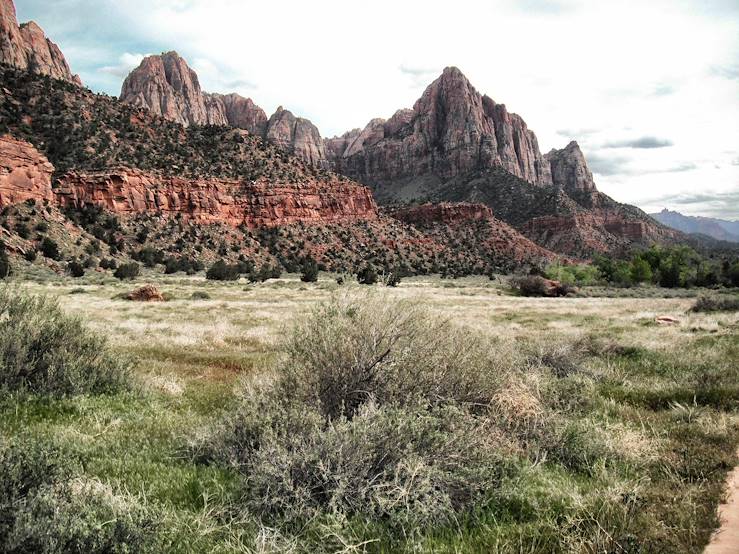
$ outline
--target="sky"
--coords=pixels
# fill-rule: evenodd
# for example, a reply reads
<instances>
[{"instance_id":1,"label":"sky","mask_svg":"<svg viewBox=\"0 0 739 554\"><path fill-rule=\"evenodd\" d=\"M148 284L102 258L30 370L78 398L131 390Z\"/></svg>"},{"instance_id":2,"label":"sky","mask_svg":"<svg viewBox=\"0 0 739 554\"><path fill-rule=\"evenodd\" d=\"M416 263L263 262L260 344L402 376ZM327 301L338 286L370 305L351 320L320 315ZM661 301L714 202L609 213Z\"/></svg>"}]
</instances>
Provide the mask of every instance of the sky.
<instances>
[{"instance_id":1,"label":"sky","mask_svg":"<svg viewBox=\"0 0 739 554\"><path fill-rule=\"evenodd\" d=\"M269 114L280 105L316 123L323 136L334 136L411 105L446 66L458 66L478 90L522 116L537 136L543 153L576 139L585 153L599 189L621 202L633 203L651 213L666 207L686 214L739 219L739 2L735 0L587 0L456 0L452 2L405 0L15 0L19 21L35 20L62 49L71 67L92 90L117 95L124 77L145 55L177 50L197 72L205 91L236 92L251 98Z\"/></svg>"}]
</instances>

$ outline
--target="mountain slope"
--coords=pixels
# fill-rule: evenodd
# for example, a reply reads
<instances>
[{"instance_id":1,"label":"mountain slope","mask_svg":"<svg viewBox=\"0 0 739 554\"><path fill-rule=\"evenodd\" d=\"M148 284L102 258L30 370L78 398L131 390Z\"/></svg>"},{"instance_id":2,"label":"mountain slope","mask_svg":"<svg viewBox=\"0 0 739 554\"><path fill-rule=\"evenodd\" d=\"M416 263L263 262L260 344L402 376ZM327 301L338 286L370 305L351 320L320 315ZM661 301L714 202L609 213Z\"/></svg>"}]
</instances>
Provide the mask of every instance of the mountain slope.
<instances>
[{"instance_id":1,"label":"mountain slope","mask_svg":"<svg viewBox=\"0 0 739 554\"><path fill-rule=\"evenodd\" d=\"M399 110L390 120L374 119L364 128L327 140L327 151L336 170L372 187L380 204L433 201L481 202L490 207L496 215L542 246L575 257L588 257L597 252L622 252L634 246L679 240L679 233L665 227L637 208L620 204L598 191L582 151L575 142L545 155L540 153L536 137L517 114L508 114L505 106L479 94L457 68L446 68L440 77L430 85L411 110Z\"/></svg>"},{"instance_id":2,"label":"mountain slope","mask_svg":"<svg viewBox=\"0 0 739 554\"><path fill-rule=\"evenodd\" d=\"M739 221L730 221L713 218L698 216L687 216L675 211L664 209L661 212L650 214L651 217L672 228L687 233L693 233L706 235L718 240L733 242L739 242Z\"/></svg>"}]
</instances>

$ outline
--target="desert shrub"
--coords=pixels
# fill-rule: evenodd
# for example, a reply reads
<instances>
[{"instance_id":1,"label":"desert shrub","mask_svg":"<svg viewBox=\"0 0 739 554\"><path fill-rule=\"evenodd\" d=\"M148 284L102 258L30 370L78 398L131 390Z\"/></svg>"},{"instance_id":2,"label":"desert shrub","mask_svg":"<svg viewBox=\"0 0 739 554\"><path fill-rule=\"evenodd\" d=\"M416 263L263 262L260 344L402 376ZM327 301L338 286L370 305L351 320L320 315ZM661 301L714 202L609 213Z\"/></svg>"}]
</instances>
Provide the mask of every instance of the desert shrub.
<instances>
[{"instance_id":1,"label":"desert shrub","mask_svg":"<svg viewBox=\"0 0 739 554\"><path fill-rule=\"evenodd\" d=\"M116 260L112 258L108 259L102 258L99 263L99 266L101 269L114 270L118 268Z\"/></svg>"},{"instance_id":2,"label":"desert shrub","mask_svg":"<svg viewBox=\"0 0 739 554\"><path fill-rule=\"evenodd\" d=\"M24 256L25 260L31 263L35 261L37 257L37 253L35 249L30 248L25 252Z\"/></svg>"},{"instance_id":3,"label":"desert shrub","mask_svg":"<svg viewBox=\"0 0 739 554\"><path fill-rule=\"evenodd\" d=\"M119 265L113 275L120 280L132 280L136 278L140 273L140 267L138 263L134 262Z\"/></svg>"},{"instance_id":4,"label":"desert shrub","mask_svg":"<svg viewBox=\"0 0 739 554\"><path fill-rule=\"evenodd\" d=\"M369 285L376 284L378 277L377 272L372 265L367 265L357 273L357 279L360 284Z\"/></svg>"},{"instance_id":5,"label":"desert shrub","mask_svg":"<svg viewBox=\"0 0 739 554\"><path fill-rule=\"evenodd\" d=\"M25 391L43 394L58 395L113 392L128 386L132 361L110 350L104 337L87 329L78 318L64 314L56 301L44 296L33 296L20 291L5 288L0 290L0 388L10 391Z\"/></svg>"},{"instance_id":6,"label":"desert shrub","mask_svg":"<svg viewBox=\"0 0 739 554\"><path fill-rule=\"evenodd\" d=\"M486 366L489 362L483 342L474 334L457 328L413 303L405 301L391 301L371 294L367 295L335 297L332 301L319 305L308 318L297 324L287 338L283 348L287 355L280 384L284 396L314 404L328 418L343 416L351 418L361 405L371 400L382 404L393 402L458 403L478 407L488 404L498 382Z\"/></svg>"},{"instance_id":7,"label":"desert shrub","mask_svg":"<svg viewBox=\"0 0 739 554\"><path fill-rule=\"evenodd\" d=\"M8 277L12 274L12 267L6 251L4 243L0 243L0 279L4 279Z\"/></svg>"},{"instance_id":8,"label":"desert shrub","mask_svg":"<svg viewBox=\"0 0 739 554\"><path fill-rule=\"evenodd\" d=\"M709 312L732 311L739 311L739 297L719 296L703 296L698 299L690 309L693 312Z\"/></svg>"},{"instance_id":9,"label":"desert shrub","mask_svg":"<svg viewBox=\"0 0 739 554\"><path fill-rule=\"evenodd\" d=\"M78 477L81 467L80 461L52 444L42 443L39 439L15 438L0 446L0 473L4 477L0 482L0 550L9 554L31 552L60 554L65 552L120 553L151 551L156 542L155 519L133 499L114 493L111 488L97 481Z\"/></svg>"},{"instance_id":10,"label":"desert shrub","mask_svg":"<svg viewBox=\"0 0 739 554\"><path fill-rule=\"evenodd\" d=\"M85 269L82 264L75 260L73 260L67 263L67 270L73 278L79 278L85 275Z\"/></svg>"},{"instance_id":11,"label":"desert shrub","mask_svg":"<svg viewBox=\"0 0 739 554\"><path fill-rule=\"evenodd\" d=\"M209 300L211 297L207 292L203 291L196 291L191 294L191 299L196 300Z\"/></svg>"},{"instance_id":12,"label":"desert shrub","mask_svg":"<svg viewBox=\"0 0 739 554\"><path fill-rule=\"evenodd\" d=\"M284 405L253 396L231 422L218 451L244 475L243 507L260 516L306 520L330 512L362 517L404 527L447 525L453 523L458 513L468 510L481 502L485 493L495 487L506 467L493 436L484 427L484 421L455 406L418 407L378 406L372 403L365 404L352 419L340 418L328 424L322 415L304 405Z\"/></svg>"},{"instance_id":13,"label":"desert shrub","mask_svg":"<svg viewBox=\"0 0 739 554\"><path fill-rule=\"evenodd\" d=\"M511 287L520 292L521 295L526 296L546 296L549 288L547 285L547 281L542 277L537 275L530 275L524 277L513 279L511 282Z\"/></svg>"},{"instance_id":14,"label":"desert shrub","mask_svg":"<svg viewBox=\"0 0 739 554\"><path fill-rule=\"evenodd\" d=\"M309 258L304 261L301 270L301 281L306 282L316 282L318 279L319 270L318 265L313 258Z\"/></svg>"},{"instance_id":15,"label":"desert shrub","mask_svg":"<svg viewBox=\"0 0 739 554\"><path fill-rule=\"evenodd\" d=\"M196 450L200 459L215 460L237 469L242 479L242 508L257 516L305 520L328 513L350 517L357 516L406 529L453 524L459 515L474 510L509 468L507 448L499 438L492 415L502 366L489 359L482 342L410 302L391 302L372 295L339 296L320 306L286 335L283 349L286 353L277 381L262 388L245 387L241 403Z\"/></svg>"},{"instance_id":16,"label":"desert shrub","mask_svg":"<svg viewBox=\"0 0 739 554\"><path fill-rule=\"evenodd\" d=\"M57 260L61 259L61 255L59 249L58 244L53 240L46 236L42 241L40 245L41 252L44 256L53 260Z\"/></svg>"},{"instance_id":17,"label":"desert shrub","mask_svg":"<svg viewBox=\"0 0 739 554\"><path fill-rule=\"evenodd\" d=\"M206 279L210 280L225 281L231 281L239 279L238 267L234 265L229 265L223 260L218 260L206 271Z\"/></svg>"}]
</instances>

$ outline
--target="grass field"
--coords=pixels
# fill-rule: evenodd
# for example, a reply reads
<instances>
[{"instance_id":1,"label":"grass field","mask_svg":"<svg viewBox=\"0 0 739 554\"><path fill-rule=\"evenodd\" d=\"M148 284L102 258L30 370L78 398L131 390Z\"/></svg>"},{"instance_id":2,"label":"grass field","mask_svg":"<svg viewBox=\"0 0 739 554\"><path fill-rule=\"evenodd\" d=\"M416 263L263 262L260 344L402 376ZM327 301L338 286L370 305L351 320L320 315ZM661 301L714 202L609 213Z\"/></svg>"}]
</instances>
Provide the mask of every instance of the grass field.
<instances>
[{"instance_id":1,"label":"grass field","mask_svg":"<svg viewBox=\"0 0 739 554\"><path fill-rule=\"evenodd\" d=\"M485 279L440 280L432 277L407 279L397 288L372 287L390 303L403 299L429 309L434 316L485 337L497 352L557 352L546 374L518 375L504 387L513 414L527 405L535 415L521 414L521 420L552 415L570 435L559 455L525 446L523 438L505 451L510 469L477 507L448 525L405 529L334 513L300 522L250 513L239 508L243 488L239 474L225 464L204 463L191 454L192 444L239 404L243 389L279 373L283 340L291 326L332 295L365 294L367 288L354 284L339 286L328 275L312 285L291 277L259 284L206 282L201 276L175 277L150 274L132 284L99 279L24 282L21 288L58 297L63 308L106 336L117 351L135 356L138 389L118 394L54 399L10 394L0 402L0 431L4 437L31 436L60 446L82 459L82 477L154 514L162 542L170 552L311 552L321 550L351 552L701 552L717 522L715 514L726 474L734 465L739 436L739 313L691 313L695 293L663 299L657 289L636 290L633 297L524 298L511 296L502 284ZM171 300L163 303L138 303L115 298L145 282L155 283ZM659 325L656 316L673 316L679 323ZM557 375L558 367L576 368Z\"/></svg>"}]
</instances>

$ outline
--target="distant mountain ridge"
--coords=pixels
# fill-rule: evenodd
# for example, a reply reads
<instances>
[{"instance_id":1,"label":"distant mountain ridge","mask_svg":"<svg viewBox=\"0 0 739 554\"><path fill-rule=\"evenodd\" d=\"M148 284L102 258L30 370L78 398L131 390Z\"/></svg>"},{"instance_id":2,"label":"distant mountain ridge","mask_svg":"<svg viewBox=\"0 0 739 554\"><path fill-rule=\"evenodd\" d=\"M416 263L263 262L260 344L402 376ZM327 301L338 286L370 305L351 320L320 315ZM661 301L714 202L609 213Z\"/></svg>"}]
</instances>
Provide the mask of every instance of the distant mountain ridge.
<instances>
[{"instance_id":1,"label":"distant mountain ridge","mask_svg":"<svg viewBox=\"0 0 739 554\"><path fill-rule=\"evenodd\" d=\"M447 67L410 109L400 109L388 120L375 118L363 129L355 129L339 137L323 138L315 125L280 107L270 118L252 100L235 94L221 95L202 92L197 75L175 51L148 57L124 81L120 97L124 102L146 108L161 116L184 125L227 125L243 129L293 154L311 166L332 170L371 187L379 203L482 202L503 220L542 246L570 256L589 257L595 252L622 252L634 245L676 241L679 235L632 206L622 205L598 191L582 151L574 140L564 148L541 154L536 136L521 117L477 91L457 67Z\"/></svg>"},{"instance_id":2,"label":"distant mountain ridge","mask_svg":"<svg viewBox=\"0 0 739 554\"><path fill-rule=\"evenodd\" d=\"M685 233L692 233L703 234L718 240L733 242L739 242L739 221L735 220L731 221L701 216L690 216L684 215L676 211L671 211L665 208L660 212L650 214L651 217L672 228Z\"/></svg>"}]
</instances>

